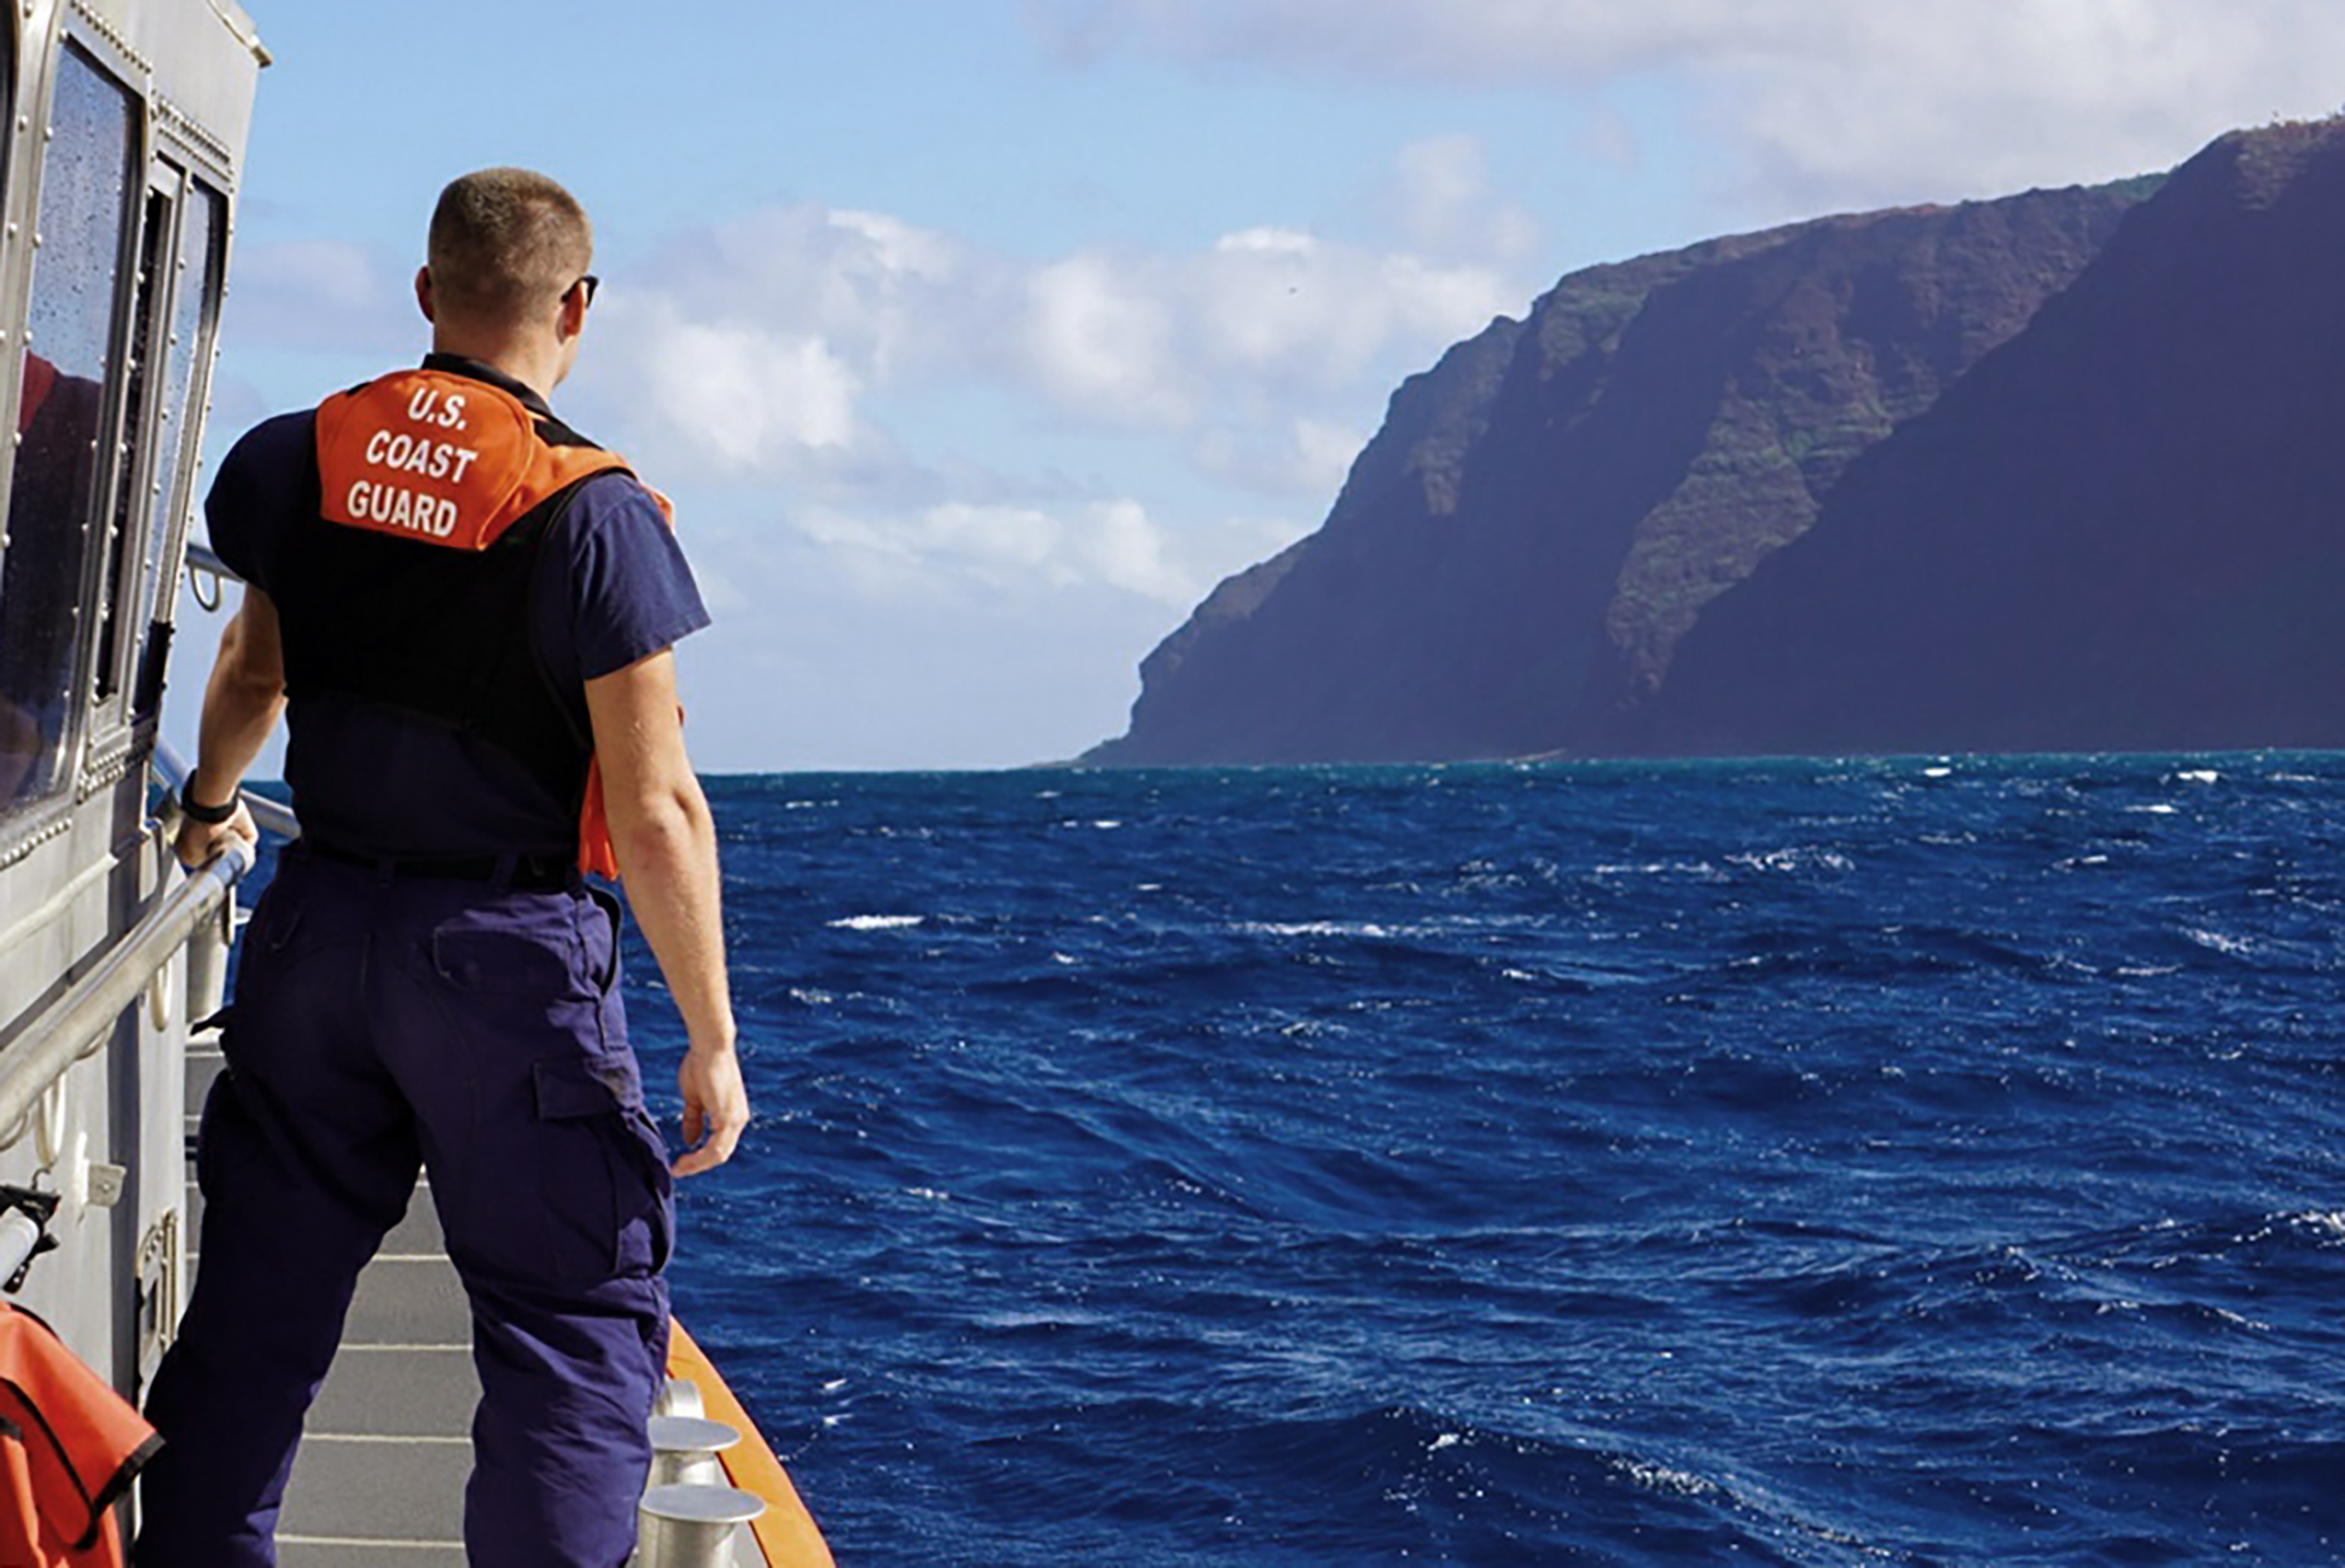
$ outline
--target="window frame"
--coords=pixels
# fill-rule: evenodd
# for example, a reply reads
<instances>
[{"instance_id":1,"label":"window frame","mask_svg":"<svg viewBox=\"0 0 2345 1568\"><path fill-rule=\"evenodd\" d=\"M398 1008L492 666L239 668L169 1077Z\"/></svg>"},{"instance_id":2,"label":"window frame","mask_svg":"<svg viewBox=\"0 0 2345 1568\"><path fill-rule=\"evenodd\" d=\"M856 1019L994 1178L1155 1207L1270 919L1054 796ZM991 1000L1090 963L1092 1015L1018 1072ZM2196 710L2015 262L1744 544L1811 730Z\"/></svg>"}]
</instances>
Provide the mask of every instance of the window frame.
<instances>
[{"instance_id":1,"label":"window frame","mask_svg":"<svg viewBox=\"0 0 2345 1568\"><path fill-rule=\"evenodd\" d=\"M157 403L135 482L154 547L140 555L138 581L129 589L132 608L146 619L130 629L120 678L125 726L134 745L143 751L160 718L164 681L158 661L167 658L176 619L180 579L204 466L203 443L195 438L206 424L225 289L231 198L167 136L155 158L156 178L176 178L169 246L171 280L156 299L166 371L187 356L186 394L179 407ZM174 334L190 289L194 292L196 311L192 340L182 343ZM199 211L204 212L206 230L201 254L188 252L190 230ZM152 691L146 689L149 664L157 664ZM157 474L168 471L168 495Z\"/></svg>"},{"instance_id":2,"label":"window frame","mask_svg":"<svg viewBox=\"0 0 2345 1568\"><path fill-rule=\"evenodd\" d=\"M60 29L47 78L51 96L73 52L124 93L130 107L102 407L87 516L97 532L86 552L74 673L75 699L68 723L79 721L80 734L68 744L61 782L71 781L71 799L86 798L94 785L118 776L126 767L134 738L124 719L128 704L119 679L106 697L99 697L100 650L106 646L105 625L115 610L109 568L126 541L107 540L134 472L143 470L147 432L131 429L129 362L136 333L146 208L157 160L151 74L108 38L67 20ZM40 282L38 244L17 303L17 321L27 320ZM41 175L46 174L45 149L53 135L53 106L43 102ZM37 177L31 197L38 215L43 180ZM175 235L179 214L174 204L168 220ZM118 665L123 641L118 634L113 645ZM145 385L152 389L151 366L145 368ZM124 550L122 569L134 576Z\"/></svg>"},{"instance_id":3,"label":"window frame","mask_svg":"<svg viewBox=\"0 0 2345 1568\"><path fill-rule=\"evenodd\" d=\"M23 364L41 257L40 227L58 85L70 54L122 95L126 110L121 211L116 215L115 279L107 320L105 371L83 526L109 528L129 464L122 461L130 378L124 372L138 288L136 276L157 138L152 73L116 41L61 6L42 36L29 39L13 7L0 46L11 51L4 75L14 101L0 116L0 170L6 171L0 209L6 244L0 248L0 366ZM110 559L102 536L84 542L73 645L66 675L69 701L47 784L36 794L0 805L0 865L64 829L77 804L105 781L127 772L134 738L126 726L101 723L100 703L93 694ZM10 544L6 528L17 491L24 377L0 374L0 418L11 436L0 458L0 582L5 580Z\"/></svg>"},{"instance_id":4,"label":"window frame","mask_svg":"<svg viewBox=\"0 0 2345 1568\"><path fill-rule=\"evenodd\" d=\"M167 163L150 158L138 203L128 307L117 297L119 363L122 373L110 455L114 466L96 514L101 526L94 595L88 605L91 645L83 697L91 706L92 762L110 751L129 730L128 663L135 649L136 629L124 626L136 610L151 509L139 504L153 481L160 395L170 363L169 316L180 219L178 197L185 178L166 185ZM134 368L133 351L143 340L145 355Z\"/></svg>"}]
</instances>

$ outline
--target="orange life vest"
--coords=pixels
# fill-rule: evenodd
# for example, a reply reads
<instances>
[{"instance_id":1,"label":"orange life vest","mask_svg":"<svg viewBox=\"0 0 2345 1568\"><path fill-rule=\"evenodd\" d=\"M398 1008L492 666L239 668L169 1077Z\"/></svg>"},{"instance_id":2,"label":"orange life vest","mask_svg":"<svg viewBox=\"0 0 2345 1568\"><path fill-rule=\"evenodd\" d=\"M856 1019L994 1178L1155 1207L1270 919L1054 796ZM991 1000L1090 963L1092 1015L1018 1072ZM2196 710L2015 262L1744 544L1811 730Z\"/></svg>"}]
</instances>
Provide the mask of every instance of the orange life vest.
<instances>
[{"instance_id":1,"label":"orange life vest","mask_svg":"<svg viewBox=\"0 0 2345 1568\"><path fill-rule=\"evenodd\" d=\"M396 372L327 400L316 412L321 516L331 522L455 551L484 552L518 522L589 476L628 467L620 456L562 434L516 395L486 382L446 371L422 368ZM577 864L586 873L616 877L598 761L589 757L581 807ZM665 497L650 492L673 527L672 510Z\"/></svg>"},{"instance_id":2,"label":"orange life vest","mask_svg":"<svg viewBox=\"0 0 2345 1568\"><path fill-rule=\"evenodd\" d=\"M122 1547L111 1509L162 1441L132 1406L67 1350L48 1325L30 1314L0 1303L0 1568L122 1568Z\"/></svg>"}]
</instances>

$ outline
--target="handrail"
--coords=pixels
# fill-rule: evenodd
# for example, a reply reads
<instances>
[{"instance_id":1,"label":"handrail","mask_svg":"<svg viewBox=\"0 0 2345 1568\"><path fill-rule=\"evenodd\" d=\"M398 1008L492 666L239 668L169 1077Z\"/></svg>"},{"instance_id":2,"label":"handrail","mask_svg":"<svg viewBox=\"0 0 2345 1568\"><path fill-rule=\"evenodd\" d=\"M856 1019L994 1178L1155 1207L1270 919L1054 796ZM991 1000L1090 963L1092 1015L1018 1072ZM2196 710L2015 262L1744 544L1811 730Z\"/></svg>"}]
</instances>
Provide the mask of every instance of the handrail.
<instances>
[{"instance_id":1,"label":"handrail","mask_svg":"<svg viewBox=\"0 0 2345 1568\"><path fill-rule=\"evenodd\" d=\"M0 1214L0 1280L13 1279L39 1251L45 1232L41 1223L22 1210L12 1208Z\"/></svg>"},{"instance_id":2,"label":"handrail","mask_svg":"<svg viewBox=\"0 0 2345 1568\"><path fill-rule=\"evenodd\" d=\"M206 543L190 539L184 545L185 563L188 569L231 580L238 580L236 575Z\"/></svg>"},{"instance_id":3,"label":"handrail","mask_svg":"<svg viewBox=\"0 0 2345 1568\"><path fill-rule=\"evenodd\" d=\"M184 569L188 578L190 593L198 605L208 610L218 610L225 603L225 584L241 580L206 544L191 540L184 545ZM209 578L212 585L210 596L206 595L201 582L203 578Z\"/></svg>"},{"instance_id":4,"label":"handrail","mask_svg":"<svg viewBox=\"0 0 2345 1568\"><path fill-rule=\"evenodd\" d=\"M254 846L231 837L224 853L164 894L89 972L55 1002L0 1054L0 1151L15 1145L27 1132L34 1108L54 1083L105 1040L119 1016L207 920L215 918L258 858ZM244 791L240 796L261 830L287 839L299 835L299 823L288 807ZM188 766L166 742L157 741L152 765L175 796L188 775Z\"/></svg>"},{"instance_id":5,"label":"handrail","mask_svg":"<svg viewBox=\"0 0 2345 1568\"><path fill-rule=\"evenodd\" d=\"M205 920L215 918L257 858L251 845L232 838L226 851L162 896L124 938L0 1055L0 1149L14 1145L27 1132L36 1104L56 1081L107 1038L123 1010L137 1001L157 972L186 945Z\"/></svg>"}]
</instances>

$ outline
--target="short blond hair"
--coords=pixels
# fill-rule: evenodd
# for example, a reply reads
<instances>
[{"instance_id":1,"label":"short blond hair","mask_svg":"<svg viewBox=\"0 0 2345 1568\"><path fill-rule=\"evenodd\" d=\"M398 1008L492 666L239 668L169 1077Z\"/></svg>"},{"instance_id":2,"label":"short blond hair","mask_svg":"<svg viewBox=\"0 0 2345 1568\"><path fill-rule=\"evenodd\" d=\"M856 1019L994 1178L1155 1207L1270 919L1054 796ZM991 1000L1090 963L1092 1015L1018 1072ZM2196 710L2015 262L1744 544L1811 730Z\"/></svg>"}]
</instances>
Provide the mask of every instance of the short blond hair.
<instances>
[{"instance_id":1,"label":"short blond hair","mask_svg":"<svg viewBox=\"0 0 2345 1568\"><path fill-rule=\"evenodd\" d=\"M592 226L583 207L561 184L540 173L517 168L493 168L460 176L443 190L431 220L426 251L436 309L466 321L512 323L550 304L592 267Z\"/></svg>"}]
</instances>

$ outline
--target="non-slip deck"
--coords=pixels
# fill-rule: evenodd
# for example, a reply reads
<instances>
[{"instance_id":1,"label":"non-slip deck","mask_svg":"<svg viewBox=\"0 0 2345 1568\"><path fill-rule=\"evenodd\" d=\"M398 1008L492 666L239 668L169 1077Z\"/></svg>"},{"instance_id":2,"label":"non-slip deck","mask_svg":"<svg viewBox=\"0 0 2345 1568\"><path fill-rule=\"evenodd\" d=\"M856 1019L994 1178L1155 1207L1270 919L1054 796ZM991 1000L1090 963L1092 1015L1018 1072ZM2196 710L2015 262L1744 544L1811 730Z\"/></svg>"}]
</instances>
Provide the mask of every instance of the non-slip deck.
<instances>
[{"instance_id":1,"label":"non-slip deck","mask_svg":"<svg viewBox=\"0 0 2345 1568\"><path fill-rule=\"evenodd\" d=\"M480 1388L470 1362L469 1312L426 1194L423 1191L361 1278L340 1351L309 1415L278 1530L282 1568L464 1568L461 1531L462 1489L471 1462L468 1427ZM218 1051L190 1047L187 1075L191 1134L205 1094L222 1064ZM201 1199L191 1176L189 1197L192 1234L200 1237Z\"/></svg>"}]
</instances>

